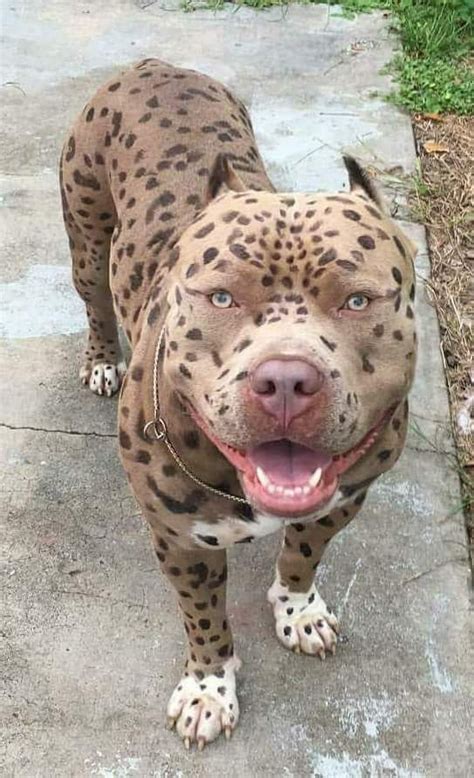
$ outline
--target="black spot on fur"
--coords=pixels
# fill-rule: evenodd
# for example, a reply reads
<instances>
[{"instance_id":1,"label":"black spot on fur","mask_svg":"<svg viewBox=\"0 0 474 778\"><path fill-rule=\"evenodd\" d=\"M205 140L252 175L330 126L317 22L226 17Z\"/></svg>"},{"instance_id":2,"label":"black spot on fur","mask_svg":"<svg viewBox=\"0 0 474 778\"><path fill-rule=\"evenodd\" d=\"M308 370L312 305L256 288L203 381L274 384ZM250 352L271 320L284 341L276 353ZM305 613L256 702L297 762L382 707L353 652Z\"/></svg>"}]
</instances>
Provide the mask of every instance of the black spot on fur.
<instances>
[{"instance_id":1,"label":"black spot on fur","mask_svg":"<svg viewBox=\"0 0 474 778\"><path fill-rule=\"evenodd\" d=\"M127 450L131 449L132 445L130 437L127 432L123 431L125 430L120 429L119 434L119 442L121 447Z\"/></svg>"},{"instance_id":2,"label":"black spot on fur","mask_svg":"<svg viewBox=\"0 0 474 778\"><path fill-rule=\"evenodd\" d=\"M95 191L99 191L101 187L99 181L94 175L90 174L83 175L79 170L75 170L73 174L73 180L77 185L85 188L89 188Z\"/></svg>"},{"instance_id":3,"label":"black spot on fur","mask_svg":"<svg viewBox=\"0 0 474 778\"><path fill-rule=\"evenodd\" d=\"M330 516L326 516L319 519L318 520L318 524L319 524L325 527L331 528L335 526L334 520L329 517Z\"/></svg>"},{"instance_id":4,"label":"black spot on fur","mask_svg":"<svg viewBox=\"0 0 474 778\"><path fill-rule=\"evenodd\" d=\"M195 449L199 448L200 439L198 431L192 430L188 430L183 435L183 439L186 446L191 449Z\"/></svg>"},{"instance_id":5,"label":"black spot on fur","mask_svg":"<svg viewBox=\"0 0 474 778\"><path fill-rule=\"evenodd\" d=\"M372 250L375 249L375 242L373 238L371 236L367 235L363 235L358 237L358 243L364 248L368 250Z\"/></svg>"},{"instance_id":6,"label":"black spot on fur","mask_svg":"<svg viewBox=\"0 0 474 778\"><path fill-rule=\"evenodd\" d=\"M331 248L323 253L320 258L318 262L318 266L323 266L333 261L337 258L337 253L335 249Z\"/></svg>"},{"instance_id":7,"label":"black spot on fur","mask_svg":"<svg viewBox=\"0 0 474 778\"><path fill-rule=\"evenodd\" d=\"M392 275L396 282L400 285L402 284L402 275L400 271L397 267L392 267Z\"/></svg>"},{"instance_id":8,"label":"black spot on fur","mask_svg":"<svg viewBox=\"0 0 474 778\"><path fill-rule=\"evenodd\" d=\"M72 160L74 158L76 149L75 140L73 136L70 136L69 140L68 141L68 146L67 151L65 155L65 160L68 162Z\"/></svg>"},{"instance_id":9,"label":"black spot on fur","mask_svg":"<svg viewBox=\"0 0 474 778\"><path fill-rule=\"evenodd\" d=\"M152 476L148 475L146 480L148 486L153 493L162 503L167 510L176 514L185 514L187 513L194 514L198 511L199 507L205 503L207 498L201 490L194 490L182 500L174 498L167 494L159 488L155 480Z\"/></svg>"},{"instance_id":10,"label":"black spot on fur","mask_svg":"<svg viewBox=\"0 0 474 778\"><path fill-rule=\"evenodd\" d=\"M361 215L355 211L351 209L344 209L342 213L347 218L353 221L360 221L361 217Z\"/></svg>"},{"instance_id":11,"label":"black spot on fur","mask_svg":"<svg viewBox=\"0 0 474 778\"><path fill-rule=\"evenodd\" d=\"M239 259L244 260L249 259L251 256L247 250L244 245L236 243L232 243L229 247L230 252Z\"/></svg>"},{"instance_id":12,"label":"black spot on fur","mask_svg":"<svg viewBox=\"0 0 474 778\"><path fill-rule=\"evenodd\" d=\"M204 264L207 264L212 261L217 257L219 253L217 248L212 247L205 250L203 256Z\"/></svg>"},{"instance_id":13,"label":"black spot on fur","mask_svg":"<svg viewBox=\"0 0 474 778\"><path fill-rule=\"evenodd\" d=\"M187 338L194 341L202 340L202 332L201 330L197 328L193 328L186 333L186 338Z\"/></svg>"},{"instance_id":14,"label":"black spot on fur","mask_svg":"<svg viewBox=\"0 0 474 778\"><path fill-rule=\"evenodd\" d=\"M336 343L330 341L323 336L320 336L320 339L325 346L331 351L333 352L335 351L337 347Z\"/></svg>"},{"instance_id":15,"label":"black spot on fur","mask_svg":"<svg viewBox=\"0 0 474 778\"><path fill-rule=\"evenodd\" d=\"M206 237L209 233L213 231L215 227L214 223L209 223L201 228L195 233L194 237L200 239Z\"/></svg>"},{"instance_id":16,"label":"black spot on fur","mask_svg":"<svg viewBox=\"0 0 474 778\"><path fill-rule=\"evenodd\" d=\"M219 544L218 540L215 536L207 535L206 536L198 534L197 537L202 542L208 544L206 545L214 546L218 546ZM196 604L196 609L198 606L198 604Z\"/></svg>"},{"instance_id":17,"label":"black spot on fur","mask_svg":"<svg viewBox=\"0 0 474 778\"><path fill-rule=\"evenodd\" d=\"M393 239L397 248L399 252L403 258L406 258L406 252L404 247L398 236L394 235Z\"/></svg>"},{"instance_id":18,"label":"black spot on fur","mask_svg":"<svg viewBox=\"0 0 474 778\"><path fill-rule=\"evenodd\" d=\"M250 505L246 504L239 504L234 510L234 512L237 517L249 522L255 520L254 517L253 511Z\"/></svg>"}]
</instances>

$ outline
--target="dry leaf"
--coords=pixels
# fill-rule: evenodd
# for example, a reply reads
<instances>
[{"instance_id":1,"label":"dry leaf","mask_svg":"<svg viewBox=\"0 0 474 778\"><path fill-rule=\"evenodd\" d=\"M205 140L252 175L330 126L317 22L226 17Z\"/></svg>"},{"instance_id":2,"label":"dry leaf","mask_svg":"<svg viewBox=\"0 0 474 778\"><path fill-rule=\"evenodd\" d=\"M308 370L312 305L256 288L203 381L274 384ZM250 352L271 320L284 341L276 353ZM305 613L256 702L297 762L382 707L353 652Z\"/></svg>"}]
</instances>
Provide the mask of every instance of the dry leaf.
<instances>
[{"instance_id":1,"label":"dry leaf","mask_svg":"<svg viewBox=\"0 0 474 778\"><path fill-rule=\"evenodd\" d=\"M434 140L429 140L423 143L425 151L429 154L441 153L445 153L449 152L449 147L441 143L439 143Z\"/></svg>"},{"instance_id":2,"label":"dry leaf","mask_svg":"<svg viewBox=\"0 0 474 778\"><path fill-rule=\"evenodd\" d=\"M441 122L443 121L443 117L439 114L435 113L423 113L419 115L421 119L426 119L437 122Z\"/></svg>"}]
</instances>

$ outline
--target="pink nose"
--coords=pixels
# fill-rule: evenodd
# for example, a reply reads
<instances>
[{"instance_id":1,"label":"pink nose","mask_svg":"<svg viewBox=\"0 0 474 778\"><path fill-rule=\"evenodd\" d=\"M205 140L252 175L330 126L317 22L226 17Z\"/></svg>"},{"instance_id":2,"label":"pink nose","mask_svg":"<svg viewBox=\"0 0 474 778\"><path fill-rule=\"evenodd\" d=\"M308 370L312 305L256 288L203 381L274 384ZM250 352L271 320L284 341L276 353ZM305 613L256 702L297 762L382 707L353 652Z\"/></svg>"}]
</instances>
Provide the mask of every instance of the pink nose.
<instances>
[{"instance_id":1,"label":"pink nose","mask_svg":"<svg viewBox=\"0 0 474 778\"><path fill-rule=\"evenodd\" d=\"M273 359L262 362L249 376L251 391L265 411L276 418L284 428L288 427L293 419L305 412L312 404L315 396L322 386L323 378L321 373L316 367L305 361L296 359Z\"/></svg>"}]
</instances>

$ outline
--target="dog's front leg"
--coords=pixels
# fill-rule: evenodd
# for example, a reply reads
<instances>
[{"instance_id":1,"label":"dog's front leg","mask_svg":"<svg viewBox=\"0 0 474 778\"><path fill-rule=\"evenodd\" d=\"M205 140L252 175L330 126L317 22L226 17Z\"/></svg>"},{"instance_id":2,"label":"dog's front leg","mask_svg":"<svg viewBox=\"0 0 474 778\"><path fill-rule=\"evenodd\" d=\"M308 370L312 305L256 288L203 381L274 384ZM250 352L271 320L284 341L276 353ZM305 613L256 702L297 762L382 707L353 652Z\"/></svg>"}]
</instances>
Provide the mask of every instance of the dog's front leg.
<instances>
[{"instance_id":1,"label":"dog's front leg","mask_svg":"<svg viewBox=\"0 0 474 778\"><path fill-rule=\"evenodd\" d=\"M200 750L222 732L229 738L238 721L239 709L236 693L236 673L241 663L234 654L232 636L226 615L226 590L227 568L225 551L185 550L159 536L155 531L153 535L154 546L163 571L178 593L179 603L183 616L188 645L184 674L171 696L167 710L169 726L175 726L187 749L194 741Z\"/></svg>"},{"instance_id":2,"label":"dog's front leg","mask_svg":"<svg viewBox=\"0 0 474 778\"><path fill-rule=\"evenodd\" d=\"M366 494L359 497L351 504L342 509L335 510L327 516L315 522L289 524L285 531L284 544L278 558L275 580L268 593L268 599L273 607L277 636L284 646L294 651L318 656L323 660L327 652L335 653L339 629L338 622L334 614L327 606L317 590L314 579L316 570L329 540L351 520L359 510Z\"/></svg>"}]
</instances>

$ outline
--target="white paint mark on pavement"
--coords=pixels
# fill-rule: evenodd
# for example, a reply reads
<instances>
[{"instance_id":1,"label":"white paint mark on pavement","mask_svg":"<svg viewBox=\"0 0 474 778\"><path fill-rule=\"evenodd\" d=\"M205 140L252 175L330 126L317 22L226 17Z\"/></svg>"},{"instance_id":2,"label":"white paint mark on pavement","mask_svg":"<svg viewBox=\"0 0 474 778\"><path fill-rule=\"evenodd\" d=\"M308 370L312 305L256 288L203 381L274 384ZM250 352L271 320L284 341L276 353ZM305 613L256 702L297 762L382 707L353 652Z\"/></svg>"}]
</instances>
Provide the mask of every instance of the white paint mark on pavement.
<instances>
[{"instance_id":1,"label":"white paint mark on pavement","mask_svg":"<svg viewBox=\"0 0 474 778\"><path fill-rule=\"evenodd\" d=\"M17 281L0 285L1 314L0 325L0 338L21 339L59 335L69 335L83 330L86 326L85 307L73 287L70 266L44 265L33 265L26 274Z\"/></svg>"},{"instance_id":2,"label":"white paint mark on pavement","mask_svg":"<svg viewBox=\"0 0 474 778\"><path fill-rule=\"evenodd\" d=\"M315 754L312 760L312 778L379 778L383 775L389 775L395 778L423 778L423 773L399 766L383 749L378 753L365 756L357 759L352 759L345 751L338 757Z\"/></svg>"},{"instance_id":3,"label":"white paint mark on pavement","mask_svg":"<svg viewBox=\"0 0 474 778\"><path fill-rule=\"evenodd\" d=\"M409 512L426 519L427 513L432 516L433 510L433 506L427 499L427 491L415 483L407 481L398 481L392 480L388 477L375 483L372 488L372 492L382 504L392 506L395 501Z\"/></svg>"},{"instance_id":4,"label":"white paint mark on pavement","mask_svg":"<svg viewBox=\"0 0 474 778\"><path fill-rule=\"evenodd\" d=\"M430 673L434 686L444 694L452 693L454 689L454 685L447 671L441 665L439 659L439 653L433 636L437 636L440 632L438 625L441 617L446 617L446 612L450 606L448 598L443 595L438 595L433 602L432 623L425 652L425 656L427 660Z\"/></svg>"},{"instance_id":5,"label":"white paint mark on pavement","mask_svg":"<svg viewBox=\"0 0 474 778\"><path fill-rule=\"evenodd\" d=\"M355 565L355 571L349 583L344 596L338 610L337 617L340 621L344 610L346 606L353 586L357 577L358 571L362 562L362 558L359 558Z\"/></svg>"},{"instance_id":6,"label":"white paint mark on pavement","mask_svg":"<svg viewBox=\"0 0 474 778\"><path fill-rule=\"evenodd\" d=\"M362 726L367 737L377 741L379 734L390 728L396 718L395 705L386 693L381 696L357 699L353 698L349 699L345 698L343 702L337 703L341 727L350 737L361 736L359 731Z\"/></svg>"},{"instance_id":7,"label":"white paint mark on pavement","mask_svg":"<svg viewBox=\"0 0 474 778\"><path fill-rule=\"evenodd\" d=\"M108 765L104 765L98 760L85 759L85 766L90 776L97 776L100 778L131 778L136 775L140 768L141 759L136 757L123 757L119 754L116 754L116 759ZM100 752L96 752L101 756Z\"/></svg>"},{"instance_id":8,"label":"white paint mark on pavement","mask_svg":"<svg viewBox=\"0 0 474 778\"><path fill-rule=\"evenodd\" d=\"M425 655L427 659L431 676L434 684L437 689L443 693L449 693L453 692L453 683L446 670L440 666L439 662L436 655L434 642L431 638L425 651Z\"/></svg>"},{"instance_id":9,"label":"white paint mark on pavement","mask_svg":"<svg viewBox=\"0 0 474 778\"><path fill-rule=\"evenodd\" d=\"M393 778L424 778L423 773L396 763L377 741L378 735L389 727L395 719L394 705L387 695L379 698L368 698L364 700L355 700L341 701L338 708L344 712L340 719L342 729L352 737L357 736L356 746L359 754L364 737L358 731L362 724L366 734L371 740L367 746L369 753L362 756L353 757L345 751L335 754L323 754L313 748L314 732L309 735L305 725L294 725L290 727L291 741L298 743L300 751L306 753L309 760L312 778L380 778L387 775Z\"/></svg>"}]
</instances>

